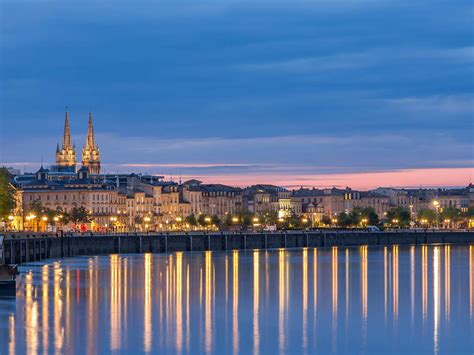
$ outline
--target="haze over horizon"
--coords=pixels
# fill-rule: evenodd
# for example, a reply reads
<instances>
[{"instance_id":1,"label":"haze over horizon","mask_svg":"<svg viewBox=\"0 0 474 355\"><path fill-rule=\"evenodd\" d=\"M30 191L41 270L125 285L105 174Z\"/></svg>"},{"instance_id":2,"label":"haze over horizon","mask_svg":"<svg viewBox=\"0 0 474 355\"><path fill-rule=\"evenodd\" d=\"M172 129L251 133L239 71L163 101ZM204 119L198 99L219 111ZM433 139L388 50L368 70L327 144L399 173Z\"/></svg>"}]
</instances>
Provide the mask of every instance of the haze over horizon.
<instances>
[{"instance_id":1,"label":"haze over horizon","mask_svg":"<svg viewBox=\"0 0 474 355\"><path fill-rule=\"evenodd\" d=\"M181 2L140 0L132 4L123 0L98 3L90 0L66 3L55 0L7 0L1 3L1 23L0 164L33 171L44 157L45 165L53 164L56 143L61 141L65 107L69 106L72 134L79 152L85 141L88 112L92 110L97 141L100 146L104 170L110 172L145 172L183 178L193 177L206 181L243 186L254 183L271 183L288 187L302 186L373 188L380 186L465 186L474 180L474 94L474 47L472 33L472 5L470 1L426 1L415 3L404 1L305 1L187 1Z\"/></svg>"}]
</instances>

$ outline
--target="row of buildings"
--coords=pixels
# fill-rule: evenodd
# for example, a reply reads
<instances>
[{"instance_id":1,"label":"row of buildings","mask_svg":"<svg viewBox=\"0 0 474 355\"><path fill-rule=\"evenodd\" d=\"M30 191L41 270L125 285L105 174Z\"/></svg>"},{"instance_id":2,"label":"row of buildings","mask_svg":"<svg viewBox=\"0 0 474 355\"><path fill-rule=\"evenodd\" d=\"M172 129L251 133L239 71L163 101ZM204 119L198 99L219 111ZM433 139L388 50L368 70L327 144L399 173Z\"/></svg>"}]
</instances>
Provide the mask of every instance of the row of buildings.
<instances>
[{"instance_id":1,"label":"row of buildings","mask_svg":"<svg viewBox=\"0 0 474 355\"><path fill-rule=\"evenodd\" d=\"M348 188L309 189L303 188L291 191L274 185L255 185L245 188L241 188L217 184L206 184L195 179L183 182L165 181L162 176L127 174L100 174L100 151L95 141L92 118L89 114L88 134L82 155L82 167L77 169L75 147L71 140L68 112L66 115L62 145L56 148L56 164L48 169L42 168L33 174L12 174L12 184L16 190L17 208L10 221L15 229L28 229L39 228L37 223L28 223L32 216L31 204L42 205L45 209L67 213L82 206L89 212L91 222L82 228L97 230L154 230L178 228L188 216L216 216L221 219L246 213L258 216L269 212L281 219L293 215L302 216L316 224L325 216L333 218L343 212L348 212L357 207L372 207L381 219L392 206L407 207L414 216L420 210L433 208L433 200L437 200L441 208L453 207L462 210L472 207L474 202L474 186L470 185L465 188L445 190L441 189L406 189L380 188L369 191L358 191Z\"/></svg>"}]
</instances>

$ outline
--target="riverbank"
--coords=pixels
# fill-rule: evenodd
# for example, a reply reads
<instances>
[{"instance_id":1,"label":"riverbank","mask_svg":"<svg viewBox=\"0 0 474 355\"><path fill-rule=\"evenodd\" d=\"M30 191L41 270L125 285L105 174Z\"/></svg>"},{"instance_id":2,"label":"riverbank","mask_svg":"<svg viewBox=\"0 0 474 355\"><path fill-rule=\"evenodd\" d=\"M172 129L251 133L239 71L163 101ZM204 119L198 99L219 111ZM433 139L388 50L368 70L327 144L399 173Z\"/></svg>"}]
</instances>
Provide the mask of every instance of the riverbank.
<instances>
[{"instance_id":1,"label":"riverbank","mask_svg":"<svg viewBox=\"0 0 474 355\"><path fill-rule=\"evenodd\" d=\"M234 250L291 248L372 245L376 246L393 245L446 244L474 244L474 232L443 231L411 232L378 232L370 233L366 232L344 231L331 232L319 231L299 231L297 232L246 233L218 233L144 234L77 236L43 236L7 235L4 241L3 252L0 256L0 264L18 264L46 259L68 257L83 255L95 255L121 253L162 253L178 251L203 251L210 250L217 251Z\"/></svg>"}]
</instances>

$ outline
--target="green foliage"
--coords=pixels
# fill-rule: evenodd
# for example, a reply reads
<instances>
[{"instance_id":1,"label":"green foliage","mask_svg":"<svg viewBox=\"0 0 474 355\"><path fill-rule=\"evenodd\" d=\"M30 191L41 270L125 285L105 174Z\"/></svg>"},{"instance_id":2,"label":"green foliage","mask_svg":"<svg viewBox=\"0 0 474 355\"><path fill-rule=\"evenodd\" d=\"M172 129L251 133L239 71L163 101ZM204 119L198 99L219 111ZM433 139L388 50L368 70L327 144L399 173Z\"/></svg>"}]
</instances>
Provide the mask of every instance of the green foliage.
<instances>
[{"instance_id":1,"label":"green foliage","mask_svg":"<svg viewBox=\"0 0 474 355\"><path fill-rule=\"evenodd\" d=\"M342 227L361 227L364 219L364 225L375 225L379 224L379 218L375 210L371 207L364 207L366 208L359 207L355 207L353 210L347 213L345 212L340 213L337 218L338 220L338 225Z\"/></svg>"},{"instance_id":2,"label":"green foliage","mask_svg":"<svg viewBox=\"0 0 474 355\"><path fill-rule=\"evenodd\" d=\"M202 214L198 216L198 222L200 226L205 226L210 225L208 224L210 223L205 220L207 216L206 216Z\"/></svg>"},{"instance_id":3,"label":"green foliage","mask_svg":"<svg viewBox=\"0 0 474 355\"><path fill-rule=\"evenodd\" d=\"M331 225L332 221L330 217L326 215L325 215L321 218L320 222L325 225Z\"/></svg>"},{"instance_id":4,"label":"green foliage","mask_svg":"<svg viewBox=\"0 0 474 355\"><path fill-rule=\"evenodd\" d=\"M285 218L283 222L280 222L281 228L288 229L297 229L301 228L302 225L302 221L300 217L293 213L291 216Z\"/></svg>"},{"instance_id":5,"label":"green foliage","mask_svg":"<svg viewBox=\"0 0 474 355\"><path fill-rule=\"evenodd\" d=\"M372 207L366 207L368 208L364 208L362 212L362 218L368 219L367 220L367 224L370 225L375 225L379 224L379 217L375 211Z\"/></svg>"},{"instance_id":6,"label":"green foliage","mask_svg":"<svg viewBox=\"0 0 474 355\"><path fill-rule=\"evenodd\" d=\"M430 224L436 221L436 212L430 209L423 209L418 212L418 217L419 221L423 220L423 219L427 220Z\"/></svg>"},{"instance_id":7,"label":"green foliage","mask_svg":"<svg viewBox=\"0 0 474 355\"><path fill-rule=\"evenodd\" d=\"M233 218L231 214L229 213L225 216L224 223L227 226L232 226L234 223L232 219Z\"/></svg>"},{"instance_id":8,"label":"green foliage","mask_svg":"<svg viewBox=\"0 0 474 355\"><path fill-rule=\"evenodd\" d=\"M219 226L221 222L220 218L217 215L213 215L211 218L211 223L214 225Z\"/></svg>"},{"instance_id":9,"label":"green foliage","mask_svg":"<svg viewBox=\"0 0 474 355\"><path fill-rule=\"evenodd\" d=\"M10 174L6 168L2 167L0 170L0 220L6 220L15 208L16 206L15 191L10 182Z\"/></svg>"},{"instance_id":10,"label":"green foliage","mask_svg":"<svg viewBox=\"0 0 474 355\"><path fill-rule=\"evenodd\" d=\"M70 216L70 220L75 223L87 223L91 221L90 215L88 210L84 207L82 206L80 207L75 207L71 209Z\"/></svg>"},{"instance_id":11,"label":"green foliage","mask_svg":"<svg viewBox=\"0 0 474 355\"><path fill-rule=\"evenodd\" d=\"M464 216L460 209L449 207L443 209L440 215L442 221L443 220L448 219L452 221L452 222L456 222L462 220Z\"/></svg>"},{"instance_id":12,"label":"green foliage","mask_svg":"<svg viewBox=\"0 0 474 355\"><path fill-rule=\"evenodd\" d=\"M253 214L247 211L239 211L237 214L237 215L239 219L239 223L244 226L248 226L252 225L253 221Z\"/></svg>"},{"instance_id":13,"label":"green foliage","mask_svg":"<svg viewBox=\"0 0 474 355\"><path fill-rule=\"evenodd\" d=\"M388 210L385 219L388 224L391 224L403 227L405 227L409 226L410 220L410 213L409 209L402 207L395 207ZM398 220L398 222L391 222L394 220Z\"/></svg>"},{"instance_id":14,"label":"green foliage","mask_svg":"<svg viewBox=\"0 0 474 355\"><path fill-rule=\"evenodd\" d=\"M343 212L341 212L338 216L337 218L338 222L337 221L338 226L344 227L348 227L355 224L356 222L353 218L354 215L349 213Z\"/></svg>"},{"instance_id":15,"label":"green foliage","mask_svg":"<svg viewBox=\"0 0 474 355\"><path fill-rule=\"evenodd\" d=\"M278 219L278 213L274 211L267 211L262 213L258 216L260 224L269 225L274 225L277 223Z\"/></svg>"},{"instance_id":16,"label":"green foliage","mask_svg":"<svg viewBox=\"0 0 474 355\"><path fill-rule=\"evenodd\" d=\"M198 222L194 214L192 214L190 215L185 218L185 222L188 224L192 226L197 226L198 224Z\"/></svg>"},{"instance_id":17,"label":"green foliage","mask_svg":"<svg viewBox=\"0 0 474 355\"><path fill-rule=\"evenodd\" d=\"M28 211L31 213L37 216L37 217L41 217L43 214L45 210L45 209L42 205L41 201L40 200L36 200L29 204Z\"/></svg>"}]
</instances>

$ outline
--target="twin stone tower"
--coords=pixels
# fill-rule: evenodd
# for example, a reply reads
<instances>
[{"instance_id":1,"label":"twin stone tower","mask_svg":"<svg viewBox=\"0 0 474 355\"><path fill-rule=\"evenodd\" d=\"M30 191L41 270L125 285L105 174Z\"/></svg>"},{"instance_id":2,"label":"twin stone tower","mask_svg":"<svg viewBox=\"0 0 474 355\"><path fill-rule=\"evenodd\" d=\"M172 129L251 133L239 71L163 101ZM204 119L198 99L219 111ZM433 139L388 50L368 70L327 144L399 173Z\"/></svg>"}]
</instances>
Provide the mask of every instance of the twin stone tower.
<instances>
[{"instance_id":1,"label":"twin stone tower","mask_svg":"<svg viewBox=\"0 0 474 355\"><path fill-rule=\"evenodd\" d=\"M62 146L57 145L56 152L56 168L58 171L69 172L76 172L77 167L76 158L76 149L74 144L72 143L69 122L69 113L66 112L63 137ZM82 167L88 169L90 174L99 174L101 169L99 148L95 141L93 126L92 115L93 114L89 113L88 131L85 145L82 150Z\"/></svg>"}]
</instances>

